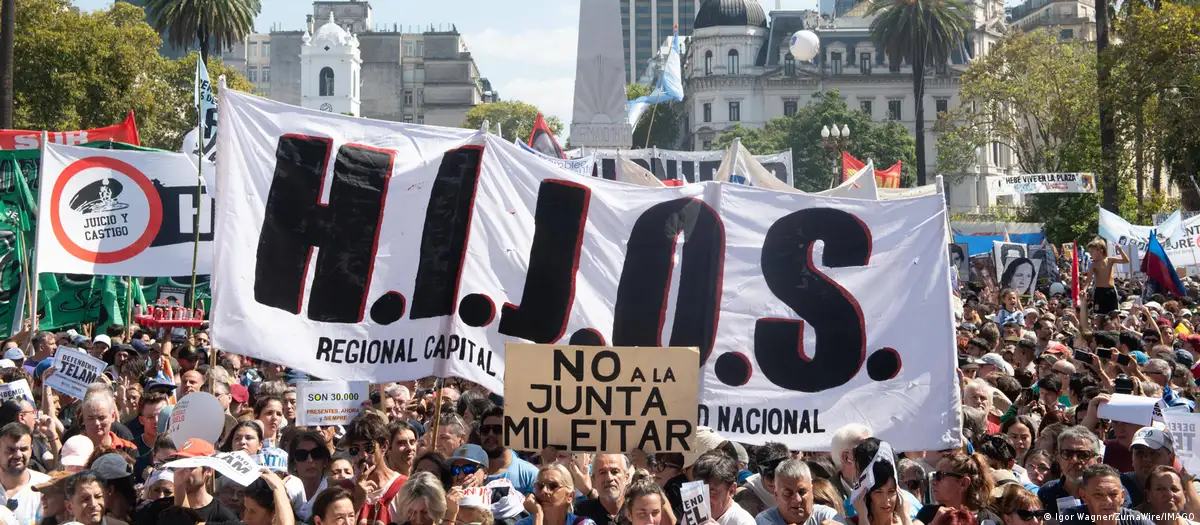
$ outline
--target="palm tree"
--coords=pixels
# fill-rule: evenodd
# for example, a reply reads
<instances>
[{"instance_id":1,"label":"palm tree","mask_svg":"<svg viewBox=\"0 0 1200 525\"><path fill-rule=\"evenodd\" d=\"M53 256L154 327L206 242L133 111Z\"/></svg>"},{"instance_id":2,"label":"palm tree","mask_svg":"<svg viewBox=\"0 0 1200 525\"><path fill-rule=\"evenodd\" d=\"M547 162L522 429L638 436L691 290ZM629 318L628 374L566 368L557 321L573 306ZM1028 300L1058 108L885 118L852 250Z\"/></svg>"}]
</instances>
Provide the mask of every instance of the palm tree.
<instances>
[{"instance_id":1,"label":"palm tree","mask_svg":"<svg viewBox=\"0 0 1200 525\"><path fill-rule=\"evenodd\" d=\"M168 43L174 48L185 49L191 45L194 39L198 40L201 58L207 63L210 51L230 48L253 31L254 20L261 9L260 0L145 0L144 7L156 31L168 34Z\"/></svg>"},{"instance_id":2,"label":"palm tree","mask_svg":"<svg viewBox=\"0 0 1200 525\"><path fill-rule=\"evenodd\" d=\"M0 129L10 129L14 128L13 115L14 86L13 75L15 22L16 0L3 0L0 15Z\"/></svg>"},{"instance_id":3,"label":"palm tree","mask_svg":"<svg viewBox=\"0 0 1200 525\"><path fill-rule=\"evenodd\" d=\"M926 185L926 155L923 108L923 99L925 84L925 68L927 63L944 64L948 61L952 50L962 42L969 24L967 17L968 7L960 0L875 0L868 13L876 16L870 27L872 38L893 64L899 64L902 59L912 66L913 93L915 98L916 134L916 157L918 185Z\"/></svg>"}]
</instances>

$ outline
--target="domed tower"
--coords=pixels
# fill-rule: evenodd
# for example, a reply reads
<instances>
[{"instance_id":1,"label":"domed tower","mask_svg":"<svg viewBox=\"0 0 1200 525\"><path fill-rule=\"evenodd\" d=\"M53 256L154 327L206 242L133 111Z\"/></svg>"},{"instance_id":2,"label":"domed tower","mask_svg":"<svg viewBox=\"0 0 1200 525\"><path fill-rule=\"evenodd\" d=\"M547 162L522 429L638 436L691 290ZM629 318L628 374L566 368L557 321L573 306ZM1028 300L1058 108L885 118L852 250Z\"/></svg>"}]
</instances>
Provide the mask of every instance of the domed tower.
<instances>
[{"instance_id":1,"label":"domed tower","mask_svg":"<svg viewBox=\"0 0 1200 525\"><path fill-rule=\"evenodd\" d=\"M360 108L361 61L358 38L335 23L333 12L330 12L328 21L321 25L312 36L306 34L302 37L301 58L301 103L303 107L336 113L348 113L361 117Z\"/></svg>"},{"instance_id":2,"label":"domed tower","mask_svg":"<svg viewBox=\"0 0 1200 525\"><path fill-rule=\"evenodd\" d=\"M723 26L749 26L767 28L766 14L759 3L753 0L705 0L698 11L693 28L697 30L705 28Z\"/></svg>"}]
</instances>

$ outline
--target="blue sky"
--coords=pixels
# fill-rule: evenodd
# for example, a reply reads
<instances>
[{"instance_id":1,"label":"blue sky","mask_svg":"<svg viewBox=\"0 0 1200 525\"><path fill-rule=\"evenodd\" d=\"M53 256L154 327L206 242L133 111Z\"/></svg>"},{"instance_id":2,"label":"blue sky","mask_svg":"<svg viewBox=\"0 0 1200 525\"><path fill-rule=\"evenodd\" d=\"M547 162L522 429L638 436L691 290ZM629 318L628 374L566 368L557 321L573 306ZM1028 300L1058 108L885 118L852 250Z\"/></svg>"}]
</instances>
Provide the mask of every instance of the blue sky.
<instances>
[{"instance_id":1,"label":"blue sky","mask_svg":"<svg viewBox=\"0 0 1200 525\"><path fill-rule=\"evenodd\" d=\"M464 36L483 76L488 77L504 100L519 100L533 104L549 115L556 115L567 124L571 116L578 21L578 0L524 0L520 1L472 0L429 1L425 0L377 0L371 2L373 23L378 26L396 24L406 26L454 24ZM303 0L261 0L263 8L256 21L256 31L267 32L274 26L284 30L302 30L306 14L312 13L312 2ZM816 9L817 0L778 0L783 9ZM107 8L113 0L75 0L76 5L87 10ZM777 0L758 0L769 10L774 8Z\"/></svg>"}]
</instances>

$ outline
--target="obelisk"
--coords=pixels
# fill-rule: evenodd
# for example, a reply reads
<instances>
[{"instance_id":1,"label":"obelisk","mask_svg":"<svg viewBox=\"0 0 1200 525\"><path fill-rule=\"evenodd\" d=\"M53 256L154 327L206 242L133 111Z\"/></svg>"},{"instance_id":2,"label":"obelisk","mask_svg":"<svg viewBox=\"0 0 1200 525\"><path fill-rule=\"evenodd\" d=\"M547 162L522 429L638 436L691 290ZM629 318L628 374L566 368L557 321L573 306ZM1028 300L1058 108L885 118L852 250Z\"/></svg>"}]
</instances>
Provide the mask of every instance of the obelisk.
<instances>
[{"instance_id":1,"label":"obelisk","mask_svg":"<svg viewBox=\"0 0 1200 525\"><path fill-rule=\"evenodd\" d=\"M580 11L573 113L570 135L570 142L573 147L628 148L632 147L632 127L628 121L626 108L625 71L619 4L618 0L580 0Z\"/></svg>"}]
</instances>

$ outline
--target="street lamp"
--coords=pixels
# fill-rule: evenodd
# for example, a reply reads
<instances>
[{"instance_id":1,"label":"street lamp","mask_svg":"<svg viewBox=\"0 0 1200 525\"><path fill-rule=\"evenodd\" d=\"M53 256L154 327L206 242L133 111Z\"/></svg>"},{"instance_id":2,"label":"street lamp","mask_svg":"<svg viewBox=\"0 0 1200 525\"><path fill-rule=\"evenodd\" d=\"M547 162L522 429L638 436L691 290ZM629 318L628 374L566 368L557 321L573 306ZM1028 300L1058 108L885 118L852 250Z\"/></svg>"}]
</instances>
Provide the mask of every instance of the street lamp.
<instances>
[{"instance_id":1,"label":"street lamp","mask_svg":"<svg viewBox=\"0 0 1200 525\"><path fill-rule=\"evenodd\" d=\"M844 167L841 162L842 154L849 142L851 132L848 125L843 124L840 129L836 123L831 128L828 126L823 126L821 133L823 145L826 149L835 154L833 161L833 167L835 174L831 182L831 188L835 187L844 172Z\"/></svg>"}]
</instances>

